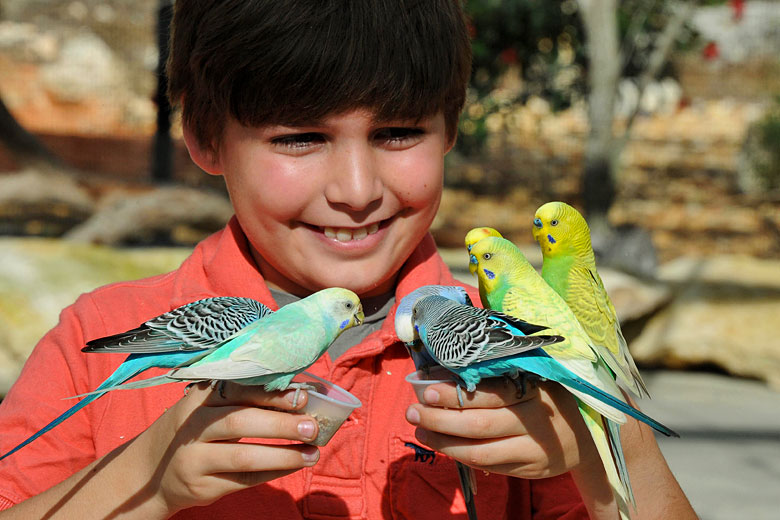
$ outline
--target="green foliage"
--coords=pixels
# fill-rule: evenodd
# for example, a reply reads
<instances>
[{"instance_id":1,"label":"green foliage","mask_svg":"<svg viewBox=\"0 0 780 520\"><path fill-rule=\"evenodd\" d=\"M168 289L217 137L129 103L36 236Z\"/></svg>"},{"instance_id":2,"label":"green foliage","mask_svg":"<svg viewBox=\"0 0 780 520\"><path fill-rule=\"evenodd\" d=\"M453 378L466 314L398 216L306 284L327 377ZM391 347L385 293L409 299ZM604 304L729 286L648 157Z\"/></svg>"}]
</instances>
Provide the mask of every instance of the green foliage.
<instances>
[{"instance_id":1,"label":"green foliage","mask_svg":"<svg viewBox=\"0 0 780 520\"><path fill-rule=\"evenodd\" d=\"M768 112L757 124L757 140L762 152L754 160L755 170L764 188L771 190L780 189L780 96L778 96L773 107Z\"/></svg>"},{"instance_id":2,"label":"green foliage","mask_svg":"<svg viewBox=\"0 0 780 520\"><path fill-rule=\"evenodd\" d=\"M461 120L458 150L465 154L478 153L483 147L487 134L485 120L492 113L508 105L523 104L532 96L543 97L554 111L564 109L586 95L587 48L577 0L466 0L465 7L471 24L473 56L473 72L469 103L481 106L476 110L466 110ZM637 76L644 68L657 36L663 30L671 14L671 0L619 0L617 13L619 36L623 55L622 72L623 77ZM507 73L518 70L522 83L511 88L501 84ZM683 43L690 42L696 37L687 30L682 39Z\"/></svg>"}]
</instances>

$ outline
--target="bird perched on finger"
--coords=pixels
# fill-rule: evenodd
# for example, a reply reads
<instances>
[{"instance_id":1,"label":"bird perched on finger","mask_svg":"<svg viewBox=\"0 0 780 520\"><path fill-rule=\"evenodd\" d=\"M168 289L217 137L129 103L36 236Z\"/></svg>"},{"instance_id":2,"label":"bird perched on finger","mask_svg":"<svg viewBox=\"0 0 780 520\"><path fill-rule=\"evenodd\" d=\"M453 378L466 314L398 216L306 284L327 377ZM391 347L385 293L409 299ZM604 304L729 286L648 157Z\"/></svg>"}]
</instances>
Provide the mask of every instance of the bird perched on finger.
<instances>
[{"instance_id":1,"label":"bird perched on finger","mask_svg":"<svg viewBox=\"0 0 780 520\"><path fill-rule=\"evenodd\" d=\"M89 353L128 353L129 355L115 371L99 385L97 389L18 445L0 456L0 460L14 453L52 429L104 394L108 388L121 384L151 368L173 368L189 362L214 348L238 331L272 313L268 307L253 299L236 297L214 297L200 300L184 305L151 319L138 327L125 332L89 341L82 351Z\"/></svg>"},{"instance_id":2,"label":"bird perched on finger","mask_svg":"<svg viewBox=\"0 0 780 520\"><path fill-rule=\"evenodd\" d=\"M418 300L426 296L437 295L465 305L474 305L464 287L439 285L426 285L418 288L405 296L398 305L395 312L394 325L397 337L404 343L418 370L427 371L437 363L425 351L412 321L412 311L415 304Z\"/></svg>"},{"instance_id":3,"label":"bird perched on finger","mask_svg":"<svg viewBox=\"0 0 780 520\"><path fill-rule=\"evenodd\" d=\"M165 375L106 388L101 391L143 388L172 382L229 381L244 385L262 385L266 391L279 391L291 387L296 388L296 403L299 389L308 387L304 384L292 383L292 379L314 363L345 330L361 324L365 318L360 300L354 292L341 288L329 288L317 292L296 302L287 305L271 315L244 328L204 355L188 363L175 368Z\"/></svg>"},{"instance_id":4,"label":"bird perched on finger","mask_svg":"<svg viewBox=\"0 0 780 520\"><path fill-rule=\"evenodd\" d=\"M474 307L465 289L457 286L427 285L419 288L404 297L396 309L395 328L398 338L405 343L418 370L427 371L434 366L441 365L453 372L457 377L459 373L458 357L481 347L486 353L490 347L503 348L508 352L513 345L518 351L540 345L543 339L525 340L521 338L525 333L513 329L490 316L491 312ZM472 468L456 460L457 468L469 520L477 520L474 497L477 493L476 478ZM527 326L526 330L529 334L542 329L512 319L517 327ZM467 376L469 381L462 383L472 392L478 379ZM457 387L459 402L463 408L463 399L459 383Z\"/></svg>"},{"instance_id":5,"label":"bird perched on finger","mask_svg":"<svg viewBox=\"0 0 780 520\"><path fill-rule=\"evenodd\" d=\"M513 380L526 371L523 367L524 359L523 354L543 346L563 341L563 337L555 335L533 335L546 329L546 327L535 325L503 313L461 304L437 295L422 297L414 305L412 315L413 324L427 353L439 364L457 375L459 382L457 387L459 403L462 408L464 404L460 389L462 383L468 392L473 392L482 378L506 376Z\"/></svg>"},{"instance_id":6,"label":"bird perched on finger","mask_svg":"<svg viewBox=\"0 0 780 520\"><path fill-rule=\"evenodd\" d=\"M639 397L650 395L632 357L621 329L617 314L596 267L595 257L591 244L590 230L584 217L573 207L563 202L547 202L538 208L534 216L532 231L534 239L539 243L543 257L542 277L566 302L588 335L598 354L613 372L617 381Z\"/></svg>"},{"instance_id":7,"label":"bird perched on finger","mask_svg":"<svg viewBox=\"0 0 780 520\"><path fill-rule=\"evenodd\" d=\"M596 351L589 337L566 303L539 274L515 245L502 238L487 236L472 246L470 261L476 266L481 302L487 307L549 327L550 333L565 336L565 340L541 349L580 381L588 384L580 386L572 385L569 377L563 378L556 374L546 378L563 384L577 399L579 411L595 443L622 518L630 518L629 502L635 503L620 440L619 427L626 422L626 413L666 435L679 435L627 403L606 363Z\"/></svg>"}]
</instances>

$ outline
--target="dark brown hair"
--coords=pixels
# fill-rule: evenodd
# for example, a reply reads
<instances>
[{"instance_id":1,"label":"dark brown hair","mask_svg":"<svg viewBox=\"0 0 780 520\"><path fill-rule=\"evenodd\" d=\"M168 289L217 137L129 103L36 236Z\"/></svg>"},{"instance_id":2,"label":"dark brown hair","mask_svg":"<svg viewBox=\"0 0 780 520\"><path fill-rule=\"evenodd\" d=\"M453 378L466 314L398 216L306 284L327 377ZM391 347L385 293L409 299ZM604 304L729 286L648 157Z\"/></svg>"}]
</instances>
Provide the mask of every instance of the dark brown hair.
<instances>
[{"instance_id":1,"label":"dark brown hair","mask_svg":"<svg viewBox=\"0 0 780 520\"><path fill-rule=\"evenodd\" d=\"M168 67L170 100L175 104L181 101L183 119L203 147L217 152L227 116L247 126L303 123L357 108L371 108L380 120L423 118L443 110L449 139L454 137L471 69L470 41L460 0L177 0L172 27L171 52Z\"/></svg>"}]
</instances>

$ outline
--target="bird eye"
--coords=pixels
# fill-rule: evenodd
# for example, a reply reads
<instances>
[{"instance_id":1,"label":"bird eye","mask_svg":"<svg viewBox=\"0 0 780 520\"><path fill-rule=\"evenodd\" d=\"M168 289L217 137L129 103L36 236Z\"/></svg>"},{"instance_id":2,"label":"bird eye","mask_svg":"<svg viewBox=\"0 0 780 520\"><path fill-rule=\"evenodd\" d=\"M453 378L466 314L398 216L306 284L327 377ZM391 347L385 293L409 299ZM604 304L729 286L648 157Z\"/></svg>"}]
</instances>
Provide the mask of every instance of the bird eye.
<instances>
[{"instance_id":1,"label":"bird eye","mask_svg":"<svg viewBox=\"0 0 780 520\"><path fill-rule=\"evenodd\" d=\"M550 224L553 226L557 226L559 222L557 219L552 219L554 220L551 220Z\"/></svg>"},{"instance_id":2,"label":"bird eye","mask_svg":"<svg viewBox=\"0 0 780 520\"><path fill-rule=\"evenodd\" d=\"M346 302L346 308L348 309L352 309L353 307L353 306L352 302Z\"/></svg>"},{"instance_id":3,"label":"bird eye","mask_svg":"<svg viewBox=\"0 0 780 520\"><path fill-rule=\"evenodd\" d=\"M486 253L484 254L483 255L483 259L488 260L492 257L492 254L490 253Z\"/></svg>"}]
</instances>

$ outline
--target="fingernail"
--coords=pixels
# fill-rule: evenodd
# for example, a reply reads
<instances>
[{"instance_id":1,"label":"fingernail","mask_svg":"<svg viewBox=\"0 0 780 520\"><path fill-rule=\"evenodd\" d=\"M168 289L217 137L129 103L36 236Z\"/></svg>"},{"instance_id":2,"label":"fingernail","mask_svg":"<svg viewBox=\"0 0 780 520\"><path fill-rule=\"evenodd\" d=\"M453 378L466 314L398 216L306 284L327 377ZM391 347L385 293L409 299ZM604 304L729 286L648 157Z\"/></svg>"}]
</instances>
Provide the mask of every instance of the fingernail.
<instances>
[{"instance_id":1,"label":"fingernail","mask_svg":"<svg viewBox=\"0 0 780 520\"><path fill-rule=\"evenodd\" d=\"M406 417L407 421L414 425L419 424L421 419L418 411L413 407L409 407L406 413Z\"/></svg>"},{"instance_id":2,"label":"fingernail","mask_svg":"<svg viewBox=\"0 0 780 520\"><path fill-rule=\"evenodd\" d=\"M426 404L434 404L438 403L440 398L440 394L435 389L429 388L424 391L423 398Z\"/></svg>"},{"instance_id":3,"label":"fingernail","mask_svg":"<svg viewBox=\"0 0 780 520\"><path fill-rule=\"evenodd\" d=\"M299 391L291 391L286 394L285 397L291 404L294 404L298 407L300 407L304 401L306 393L303 391L297 392ZM296 396L296 392L298 393L297 404L295 400Z\"/></svg>"},{"instance_id":4,"label":"fingernail","mask_svg":"<svg viewBox=\"0 0 780 520\"><path fill-rule=\"evenodd\" d=\"M318 461L319 457L319 449L313 446L309 446L301 450L301 455L304 462L306 466L312 466Z\"/></svg>"},{"instance_id":5,"label":"fingernail","mask_svg":"<svg viewBox=\"0 0 780 520\"><path fill-rule=\"evenodd\" d=\"M297 428L298 432L303 439L313 439L314 435L315 426L313 422L308 420L305 420L298 423Z\"/></svg>"}]
</instances>

